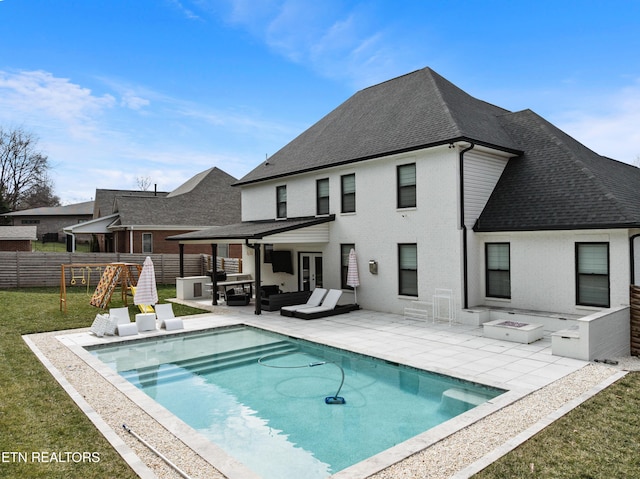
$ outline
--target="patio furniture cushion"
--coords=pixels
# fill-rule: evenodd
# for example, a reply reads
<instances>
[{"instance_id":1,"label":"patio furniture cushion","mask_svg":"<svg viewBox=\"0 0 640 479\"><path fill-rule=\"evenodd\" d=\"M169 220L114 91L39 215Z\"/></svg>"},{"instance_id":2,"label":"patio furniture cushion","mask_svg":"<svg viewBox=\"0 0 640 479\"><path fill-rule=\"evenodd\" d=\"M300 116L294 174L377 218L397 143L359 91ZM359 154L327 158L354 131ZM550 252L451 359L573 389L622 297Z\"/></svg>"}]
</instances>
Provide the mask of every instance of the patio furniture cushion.
<instances>
[{"instance_id":1,"label":"patio furniture cushion","mask_svg":"<svg viewBox=\"0 0 640 479\"><path fill-rule=\"evenodd\" d=\"M281 315L288 316L293 316L294 312L300 309L310 307L319 306L327 294L327 290L322 288L315 288L313 292L305 304L291 305L282 307L280 310Z\"/></svg>"}]
</instances>

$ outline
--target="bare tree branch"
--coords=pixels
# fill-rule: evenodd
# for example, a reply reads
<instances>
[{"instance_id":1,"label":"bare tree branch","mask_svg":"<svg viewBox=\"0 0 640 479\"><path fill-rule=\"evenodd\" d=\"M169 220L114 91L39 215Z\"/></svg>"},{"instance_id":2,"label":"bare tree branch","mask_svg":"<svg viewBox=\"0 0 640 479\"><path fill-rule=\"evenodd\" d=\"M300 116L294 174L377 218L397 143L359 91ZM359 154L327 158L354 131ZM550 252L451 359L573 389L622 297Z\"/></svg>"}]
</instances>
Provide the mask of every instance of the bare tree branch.
<instances>
[{"instance_id":1,"label":"bare tree branch","mask_svg":"<svg viewBox=\"0 0 640 479\"><path fill-rule=\"evenodd\" d=\"M11 210L16 210L20 205L21 200L32 191L45 188L51 190L51 185L47 175L49 167L48 157L37 149L37 138L32 134L20 128L9 130L0 127L0 195Z\"/></svg>"}]
</instances>

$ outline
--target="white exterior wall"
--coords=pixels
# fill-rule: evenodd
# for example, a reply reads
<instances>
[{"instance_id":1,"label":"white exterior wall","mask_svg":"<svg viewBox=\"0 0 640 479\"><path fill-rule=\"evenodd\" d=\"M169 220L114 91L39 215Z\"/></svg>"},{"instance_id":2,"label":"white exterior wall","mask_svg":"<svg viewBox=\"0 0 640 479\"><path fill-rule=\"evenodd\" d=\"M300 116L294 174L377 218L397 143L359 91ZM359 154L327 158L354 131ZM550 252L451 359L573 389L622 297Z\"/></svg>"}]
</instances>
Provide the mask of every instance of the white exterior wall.
<instances>
[{"instance_id":1,"label":"white exterior wall","mask_svg":"<svg viewBox=\"0 0 640 479\"><path fill-rule=\"evenodd\" d=\"M399 313L413 300L430 300L436 288L453 289L459 307L461 288L461 234L459 228L457 150L445 146L427 150L323 170L243 187L242 194L242 220L274 219L276 210L276 186L287 185L287 215L291 217L316 215L316 179L330 179L330 213L337 215L335 221L330 223L330 239L328 243L275 245L274 249L287 249L292 250L296 275L282 280L283 273L271 274L268 264L262 269L263 284L285 283L287 291L297 288L297 252L322 252L324 262L324 287L339 289L341 284L340 245L354 243L357 251L361 285L357 292L358 304L367 309ZM417 243L419 298L398 296L398 243ZM417 184L417 208L397 209L396 172L397 165L416 162ZM341 213L341 193L340 176L352 173L356 174L356 213ZM378 262L378 275L369 273L369 259ZM244 265L253 268L253 257L245 254ZM344 295L350 301L352 292L345 291Z\"/></svg>"},{"instance_id":2,"label":"white exterior wall","mask_svg":"<svg viewBox=\"0 0 640 479\"><path fill-rule=\"evenodd\" d=\"M287 217L314 216L316 211L316 179L330 179L330 213L337 215L335 221L329 223L329 242L308 243L276 243L273 248L291 250L295 274L272 273L269 264L262 267L262 284L277 284L285 291L298 290L298 252L323 253L324 287L339 289L341 284L340 245L355 243L361 284L357 292L358 303L365 309L399 313L414 300L430 301L436 287L453 290L457 308L462 306L463 277L462 254L462 235L459 222L459 202L458 149L435 148L308 173L242 187L242 220L273 219L276 215L276 186L287 185ZM468 306L484 305L584 315L600 309L575 305L575 242L605 241L610 243L610 273L611 307L628 304L630 275L628 230L528 232L474 234L472 228L501 175L507 160L478 148L465 153L465 221L468 231ZM511 246L511 299L506 300L485 297L484 246L486 242L508 242ZM398 248L398 243L418 243L418 298L398 296ZM417 174L417 208L397 209L396 166L414 162ZM340 176L352 173L356 174L356 213L341 213ZM254 261L251 250L245 247L244 264L247 271L253 270ZM369 260L378 262L378 275L369 273ZM352 292L345 290L342 302L353 302ZM636 269L636 277L640 276L640 269Z\"/></svg>"},{"instance_id":3,"label":"white exterior wall","mask_svg":"<svg viewBox=\"0 0 640 479\"><path fill-rule=\"evenodd\" d=\"M478 277L480 295L475 295L469 306L478 305L497 306L584 315L602 309L576 305L575 250L575 242L608 242L610 258L610 307L629 305L630 264L629 259L629 230L595 230L593 231L561 231L494 233L481 233L475 235L478 240L475 253L481 260L481 273ZM494 242L510 242L511 278L511 299L498 299L484 297L485 283L484 244Z\"/></svg>"}]
</instances>

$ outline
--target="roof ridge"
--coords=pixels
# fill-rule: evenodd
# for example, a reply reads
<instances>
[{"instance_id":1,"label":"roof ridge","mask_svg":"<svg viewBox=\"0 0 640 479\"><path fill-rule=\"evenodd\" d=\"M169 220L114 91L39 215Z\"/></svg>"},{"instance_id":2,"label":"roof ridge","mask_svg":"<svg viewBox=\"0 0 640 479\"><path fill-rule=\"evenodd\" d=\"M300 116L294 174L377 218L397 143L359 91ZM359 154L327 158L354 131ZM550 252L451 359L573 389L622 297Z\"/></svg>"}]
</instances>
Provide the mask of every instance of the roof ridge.
<instances>
[{"instance_id":1,"label":"roof ridge","mask_svg":"<svg viewBox=\"0 0 640 479\"><path fill-rule=\"evenodd\" d=\"M457 135L460 136L462 135L462 129L459 123L456 119L447 102L444 97L441 87L436 80L434 74L437 74L433 70L427 67L421 71L428 70L428 77L431 82L438 97L439 102L446 114L449 118L451 122L455 127ZM439 77L443 80L448 81L442 77ZM461 91L466 94L463 90L459 90Z\"/></svg>"}]
</instances>

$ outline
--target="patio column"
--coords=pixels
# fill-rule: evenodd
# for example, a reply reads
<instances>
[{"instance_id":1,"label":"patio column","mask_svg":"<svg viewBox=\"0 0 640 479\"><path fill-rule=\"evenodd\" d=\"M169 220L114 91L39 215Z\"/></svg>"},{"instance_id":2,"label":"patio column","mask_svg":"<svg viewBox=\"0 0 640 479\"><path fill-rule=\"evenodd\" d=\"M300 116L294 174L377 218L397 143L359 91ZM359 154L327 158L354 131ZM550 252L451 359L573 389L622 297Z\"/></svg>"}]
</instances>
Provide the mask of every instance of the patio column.
<instances>
[{"instance_id":1,"label":"patio column","mask_svg":"<svg viewBox=\"0 0 640 479\"><path fill-rule=\"evenodd\" d=\"M261 314L261 293L260 289L261 279L261 244L255 244L251 245L247 241L246 246L252 248L254 251L254 260L255 282L255 307L254 314L259 315Z\"/></svg>"},{"instance_id":2,"label":"patio column","mask_svg":"<svg viewBox=\"0 0 640 479\"><path fill-rule=\"evenodd\" d=\"M212 275L211 273L212 281L212 305L218 305L217 299L218 295L217 279L217 246L216 242L211 244L212 254Z\"/></svg>"},{"instance_id":3,"label":"patio column","mask_svg":"<svg viewBox=\"0 0 640 479\"><path fill-rule=\"evenodd\" d=\"M184 245L183 243L179 243L179 271L180 277L184 277Z\"/></svg>"}]
</instances>

